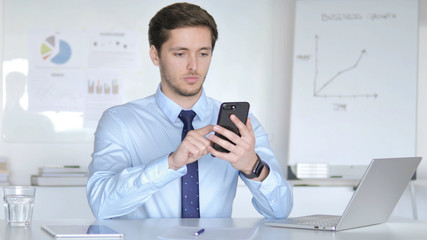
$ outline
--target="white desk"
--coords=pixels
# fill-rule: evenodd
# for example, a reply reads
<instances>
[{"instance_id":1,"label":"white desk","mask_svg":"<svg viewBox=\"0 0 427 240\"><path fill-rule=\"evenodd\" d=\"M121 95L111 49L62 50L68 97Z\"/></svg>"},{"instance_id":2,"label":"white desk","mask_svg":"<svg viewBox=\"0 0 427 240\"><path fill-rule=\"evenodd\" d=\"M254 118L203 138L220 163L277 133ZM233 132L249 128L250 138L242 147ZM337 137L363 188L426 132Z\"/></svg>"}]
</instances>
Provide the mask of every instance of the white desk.
<instances>
[{"instance_id":1,"label":"white desk","mask_svg":"<svg viewBox=\"0 0 427 240\"><path fill-rule=\"evenodd\" d=\"M238 228L259 227L253 240L264 239L288 239L295 240L314 239L318 240L329 239L349 240L372 239L394 240L401 239L427 239L427 223L413 220L409 220L401 218L394 218L389 222L384 224L339 232L331 232L308 230L277 228L265 226L263 223L264 219L259 218L217 219L212 218L210 219L156 219L134 220L113 220L95 221L87 219L81 220L73 219L53 220L35 220L30 228L9 227L2 219L0 222L0 239L11 240L52 240L54 239L41 229L41 225L46 224L91 224L96 223L106 225L118 231L126 234L125 240L134 240L155 239L167 230L179 226L190 226L203 228L222 227L233 227ZM227 239L226 235L223 239ZM203 239L201 235L200 239Z\"/></svg>"}]
</instances>

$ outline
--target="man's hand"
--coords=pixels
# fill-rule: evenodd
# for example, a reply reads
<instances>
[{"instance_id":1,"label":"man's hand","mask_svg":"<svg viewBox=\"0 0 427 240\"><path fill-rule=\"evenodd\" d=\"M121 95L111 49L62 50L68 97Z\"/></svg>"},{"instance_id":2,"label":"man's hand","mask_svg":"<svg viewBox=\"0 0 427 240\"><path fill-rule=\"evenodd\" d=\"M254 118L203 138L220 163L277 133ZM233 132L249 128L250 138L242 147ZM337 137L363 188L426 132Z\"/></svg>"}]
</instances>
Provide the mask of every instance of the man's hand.
<instances>
[{"instance_id":1,"label":"man's hand","mask_svg":"<svg viewBox=\"0 0 427 240\"><path fill-rule=\"evenodd\" d=\"M255 151L255 135L251 123L250 118L247 119L246 125L242 122L233 114L230 117L230 119L236 126L239 130L241 137L233 132L222 127L217 125L213 126L212 130L222 135L235 144L233 144L226 140L220 138L212 134L208 137L212 141L229 151L229 153L220 152L209 146L208 150L211 154L219 158L229 161L234 168L246 174L250 174L258 158ZM261 181L265 179L269 172L268 168L266 166L262 172L259 178L253 179Z\"/></svg>"},{"instance_id":2,"label":"man's hand","mask_svg":"<svg viewBox=\"0 0 427 240\"><path fill-rule=\"evenodd\" d=\"M195 162L197 160L208 153L208 148L211 144L211 141L206 138L206 135L212 131L213 127L211 124L202 128L195 130L189 131L184 139L178 147L176 151L169 155L168 161L169 163L169 168L176 170L189 163Z\"/></svg>"}]
</instances>

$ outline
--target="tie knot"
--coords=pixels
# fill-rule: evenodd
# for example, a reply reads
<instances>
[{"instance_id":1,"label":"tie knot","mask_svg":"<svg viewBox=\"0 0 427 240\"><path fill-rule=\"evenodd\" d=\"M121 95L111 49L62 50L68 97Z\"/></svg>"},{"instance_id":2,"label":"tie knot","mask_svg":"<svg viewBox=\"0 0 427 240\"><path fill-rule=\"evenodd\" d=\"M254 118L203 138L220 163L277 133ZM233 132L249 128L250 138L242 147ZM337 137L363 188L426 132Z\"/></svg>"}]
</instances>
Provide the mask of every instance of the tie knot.
<instances>
[{"instance_id":1,"label":"tie knot","mask_svg":"<svg viewBox=\"0 0 427 240\"><path fill-rule=\"evenodd\" d=\"M191 123L192 123L193 120L196 115L196 113L192 110L182 110L179 115L179 117L184 124Z\"/></svg>"},{"instance_id":2,"label":"tie knot","mask_svg":"<svg viewBox=\"0 0 427 240\"><path fill-rule=\"evenodd\" d=\"M194 111L190 110L182 110L180 114L179 113L179 117L183 123L182 139L180 140L183 140L188 132L194 129L192 123L193 120L196 114Z\"/></svg>"}]
</instances>

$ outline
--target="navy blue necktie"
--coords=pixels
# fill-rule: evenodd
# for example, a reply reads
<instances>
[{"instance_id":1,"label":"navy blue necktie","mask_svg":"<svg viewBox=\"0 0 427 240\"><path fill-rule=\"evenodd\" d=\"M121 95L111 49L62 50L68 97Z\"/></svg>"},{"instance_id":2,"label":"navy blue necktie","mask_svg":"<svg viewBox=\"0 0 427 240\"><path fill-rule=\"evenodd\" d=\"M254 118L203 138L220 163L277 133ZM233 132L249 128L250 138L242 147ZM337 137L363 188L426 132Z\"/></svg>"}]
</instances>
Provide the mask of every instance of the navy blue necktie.
<instances>
[{"instance_id":1,"label":"navy blue necktie","mask_svg":"<svg viewBox=\"0 0 427 240\"><path fill-rule=\"evenodd\" d=\"M181 200L182 198L182 218L200 218L199 201L199 192L198 169L198 161L192 162L194 163L187 164L187 174L182 177L181 185L182 193ZM193 130L192 122L196 114L193 110L182 110L179 116L184 125L182 133L182 141L189 131Z\"/></svg>"}]
</instances>

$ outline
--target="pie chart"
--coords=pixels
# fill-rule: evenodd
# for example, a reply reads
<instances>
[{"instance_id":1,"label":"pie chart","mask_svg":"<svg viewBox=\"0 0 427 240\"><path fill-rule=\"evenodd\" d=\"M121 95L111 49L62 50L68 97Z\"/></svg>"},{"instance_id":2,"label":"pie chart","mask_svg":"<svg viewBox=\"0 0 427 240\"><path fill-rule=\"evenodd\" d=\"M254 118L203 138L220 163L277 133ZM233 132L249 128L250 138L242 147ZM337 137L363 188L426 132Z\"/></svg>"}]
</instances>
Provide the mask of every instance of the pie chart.
<instances>
[{"instance_id":1,"label":"pie chart","mask_svg":"<svg viewBox=\"0 0 427 240\"><path fill-rule=\"evenodd\" d=\"M63 64L67 62L71 57L71 48L69 44L65 41L60 39L56 39L56 36L48 36L42 44L40 49L43 60L53 62L51 63L58 64Z\"/></svg>"}]
</instances>

